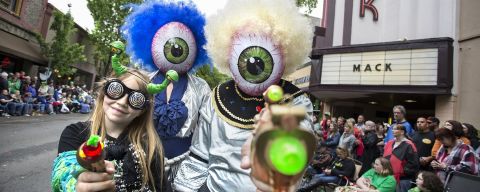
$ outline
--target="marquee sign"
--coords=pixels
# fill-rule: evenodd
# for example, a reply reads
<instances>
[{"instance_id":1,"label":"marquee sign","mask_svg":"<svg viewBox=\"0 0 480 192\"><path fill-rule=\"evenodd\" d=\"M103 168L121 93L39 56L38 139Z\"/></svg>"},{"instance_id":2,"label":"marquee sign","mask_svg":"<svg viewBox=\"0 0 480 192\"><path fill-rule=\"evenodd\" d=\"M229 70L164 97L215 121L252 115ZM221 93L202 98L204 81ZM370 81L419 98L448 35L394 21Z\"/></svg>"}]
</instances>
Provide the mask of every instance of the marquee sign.
<instances>
[{"instance_id":1,"label":"marquee sign","mask_svg":"<svg viewBox=\"0 0 480 192\"><path fill-rule=\"evenodd\" d=\"M427 49L414 49L387 51L377 51L354 53L326 54L323 57L321 76L321 84L326 85L344 84L353 85L437 85L438 67L438 48L429 48Z\"/></svg>"}]
</instances>

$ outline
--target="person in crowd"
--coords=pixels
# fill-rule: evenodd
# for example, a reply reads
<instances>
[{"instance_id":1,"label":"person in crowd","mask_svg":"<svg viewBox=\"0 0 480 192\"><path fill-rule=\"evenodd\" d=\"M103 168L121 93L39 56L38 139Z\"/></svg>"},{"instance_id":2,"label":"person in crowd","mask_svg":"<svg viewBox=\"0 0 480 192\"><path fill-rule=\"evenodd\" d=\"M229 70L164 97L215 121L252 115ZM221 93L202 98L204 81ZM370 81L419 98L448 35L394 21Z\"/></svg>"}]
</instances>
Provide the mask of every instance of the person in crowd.
<instances>
[{"instance_id":1,"label":"person in crowd","mask_svg":"<svg viewBox=\"0 0 480 192\"><path fill-rule=\"evenodd\" d=\"M355 141L353 150L353 154L352 155L354 159L361 160L363 156L365 148L363 141L364 133L365 132L361 129L354 126L354 131Z\"/></svg>"},{"instance_id":2,"label":"person in crowd","mask_svg":"<svg viewBox=\"0 0 480 192\"><path fill-rule=\"evenodd\" d=\"M419 167L419 160L417 150L413 142L406 138L407 131L403 124L397 124L391 128L393 128L393 134L395 138L394 140L391 140L385 144L384 152L383 156L390 160L394 172L394 176L397 182L397 192L406 192L411 186L411 182L415 177L416 174Z\"/></svg>"},{"instance_id":3,"label":"person in crowd","mask_svg":"<svg viewBox=\"0 0 480 192\"><path fill-rule=\"evenodd\" d=\"M439 128L440 122L440 120L438 118L431 116L427 118L427 124L428 126L431 131L435 131Z\"/></svg>"},{"instance_id":4,"label":"person in crowd","mask_svg":"<svg viewBox=\"0 0 480 192\"><path fill-rule=\"evenodd\" d=\"M338 127L337 124L332 122L330 125L330 126L327 138L323 143L326 147L327 146L330 150L335 151L336 147L339 145L339 141L341 136L338 131Z\"/></svg>"},{"instance_id":5,"label":"person in crowd","mask_svg":"<svg viewBox=\"0 0 480 192\"><path fill-rule=\"evenodd\" d=\"M385 131L385 125L384 127L383 123L377 123L376 127L377 143L377 148L379 149L380 155L381 156L383 156L384 144L385 146L384 140L386 132Z\"/></svg>"},{"instance_id":6,"label":"person in crowd","mask_svg":"<svg viewBox=\"0 0 480 192\"><path fill-rule=\"evenodd\" d=\"M349 153L347 149L341 147L337 147L336 151L337 157L332 163L330 167L324 170L323 169L323 173L315 175L313 177L307 184L298 189L299 192L305 192L310 191L321 185L329 183L339 183L340 185L344 185L346 181L343 178L345 177L352 181L355 173L355 164L353 160L349 157Z\"/></svg>"},{"instance_id":7,"label":"person in crowd","mask_svg":"<svg viewBox=\"0 0 480 192\"><path fill-rule=\"evenodd\" d=\"M418 175L415 183L416 187L409 190L408 192L442 192L444 191L443 184L439 177L433 173L428 171L423 171L418 174Z\"/></svg>"},{"instance_id":8,"label":"person in crowd","mask_svg":"<svg viewBox=\"0 0 480 192\"><path fill-rule=\"evenodd\" d=\"M387 131L387 134L384 141L385 143L389 141L394 140L395 138L393 134L393 127L394 127L399 124L403 125L403 128L404 126L406 130L406 134L405 135L409 136L413 135L414 130L413 129L409 122L405 119L406 111L405 107L401 105L397 105L393 107L393 113L395 121L389 128Z\"/></svg>"},{"instance_id":9,"label":"person in crowd","mask_svg":"<svg viewBox=\"0 0 480 192\"><path fill-rule=\"evenodd\" d=\"M67 190L86 191L165 191L169 190L165 185L163 148L153 125L152 116L153 107L152 102L153 95L147 93L148 76L136 70L130 70L126 73L102 83L102 87L113 87L105 89L101 89L95 110L92 113L89 121L72 124L66 127L61 135L58 147L58 155L54 162L52 177L53 191ZM77 149L93 134L98 134L105 144L106 156L105 160L106 172L74 171L80 166L75 159ZM129 99L132 95L145 98L146 102L133 102Z\"/></svg>"},{"instance_id":10,"label":"person in crowd","mask_svg":"<svg viewBox=\"0 0 480 192\"><path fill-rule=\"evenodd\" d=\"M417 149L419 158L420 166L420 170L431 170L430 163L431 151L433 147L435 140L435 135L433 131L429 128L427 123L427 119L423 117L418 117L417 120L416 124L417 130L413 135L412 137L412 141L415 145Z\"/></svg>"},{"instance_id":11,"label":"person in crowd","mask_svg":"<svg viewBox=\"0 0 480 192\"><path fill-rule=\"evenodd\" d=\"M16 73L16 75L13 75L11 79L8 83L9 85L9 93L14 95L15 91L20 90L21 86L21 80L19 78L19 73Z\"/></svg>"},{"instance_id":12,"label":"person in crowd","mask_svg":"<svg viewBox=\"0 0 480 192\"><path fill-rule=\"evenodd\" d=\"M39 88L38 89L38 96L43 97L45 97L48 93L48 86L46 82L47 81L42 81L42 82Z\"/></svg>"},{"instance_id":13,"label":"person in crowd","mask_svg":"<svg viewBox=\"0 0 480 192\"><path fill-rule=\"evenodd\" d=\"M26 104L31 106L32 110L32 111L31 115L36 114L40 109L40 107L38 103L37 102L37 98L32 97L32 93L30 92L26 92L26 94L24 96L23 100ZM34 112L35 110L35 113Z\"/></svg>"},{"instance_id":14,"label":"person in crowd","mask_svg":"<svg viewBox=\"0 0 480 192\"><path fill-rule=\"evenodd\" d=\"M335 156L334 152L328 148L325 144L322 144L318 145L313 158L310 164L307 168L305 172L304 178L307 178L309 181L314 175L318 174L321 174L325 168L326 169L329 165L330 166Z\"/></svg>"},{"instance_id":15,"label":"person in crowd","mask_svg":"<svg viewBox=\"0 0 480 192\"><path fill-rule=\"evenodd\" d=\"M55 94L55 90L53 81L49 81L51 82L48 84L47 94L49 95L53 95L52 96Z\"/></svg>"},{"instance_id":16,"label":"person in crowd","mask_svg":"<svg viewBox=\"0 0 480 192\"><path fill-rule=\"evenodd\" d=\"M462 124L460 122L453 120L449 120L445 122L443 127L437 130L437 131L443 128L445 128L453 131L453 132L458 139L461 139L464 144L469 145L471 144L470 141L465 135ZM431 152L432 152L431 156L430 161L434 159L437 154L440 147L442 145L440 139L439 141L438 136L435 141L434 145Z\"/></svg>"},{"instance_id":17,"label":"person in crowd","mask_svg":"<svg viewBox=\"0 0 480 192\"><path fill-rule=\"evenodd\" d=\"M473 149L477 149L479 146L480 145L478 136L478 132L476 128L472 125L467 123L462 123L463 130L467 138L468 138Z\"/></svg>"},{"instance_id":18,"label":"person in crowd","mask_svg":"<svg viewBox=\"0 0 480 192\"><path fill-rule=\"evenodd\" d=\"M356 191L380 192L394 192L396 187L396 181L393 175L393 169L391 164L389 160L380 156L379 158L376 158L371 168L360 177L356 182L357 186L360 189Z\"/></svg>"},{"instance_id":19,"label":"person in crowd","mask_svg":"<svg viewBox=\"0 0 480 192\"><path fill-rule=\"evenodd\" d=\"M331 123L331 119L330 112L325 112L323 115L323 117L321 121L320 120L321 131L323 135L323 140L326 140L328 132L329 125L327 124Z\"/></svg>"},{"instance_id":20,"label":"person in crowd","mask_svg":"<svg viewBox=\"0 0 480 192\"><path fill-rule=\"evenodd\" d=\"M369 170L371 167L376 158L380 156L380 152L377 146L378 140L377 135L375 130L376 124L372 121L366 121L365 124L365 135L363 139L363 143L365 148L364 153L361 159L363 165L360 174L362 174Z\"/></svg>"},{"instance_id":21,"label":"person in crowd","mask_svg":"<svg viewBox=\"0 0 480 192\"><path fill-rule=\"evenodd\" d=\"M442 144L437 154L435 159L431 162L431 165L436 172L442 181L445 181L447 174L453 171L461 172L474 175L478 174L478 160L476 156L475 152L472 147L466 144L456 136L455 132L453 130L442 128L437 131L436 136L441 142Z\"/></svg>"},{"instance_id":22,"label":"person in crowd","mask_svg":"<svg viewBox=\"0 0 480 192\"><path fill-rule=\"evenodd\" d=\"M9 116L14 115L16 114L17 106L13 99L9 93L8 89L3 89L2 92L2 94L0 94L0 100L1 108L3 112L2 116Z\"/></svg>"},{"instance_id":23,"label":"person in crowd","mask_svg":"<svg viewBox=\"0 0 480 192\"><path fill-rule=\"evenodd\" d=\"M343 116L339 116L337 119L337 124L340 135L342 135L343 134L346 121L346 120Z\"/></svg>"},{"instance_id":24,"label":"person in crowd","mask_svg":"<svg viewBox=\"0 0 480 192\"><path fill-rule=\"evenodd\" d=\"M24 101L24 99L21 94L20 91L21 90L18 90L14 92L16 93L12 95L12 97L14 100L14 102L19 103L17 104L22 105L22 110L21 115L27 116L31 116L31 115L33 111L33 105L29 104L28 103Z\"/></svg>"},{"instance_id":25,"label":"person in crowd","mask_svg":"<svg viewBox=\"0 0 480 192\"><path fill-rule=\"evenodd\" d=\"M32 94L30 95L34 98L37 98L37 93L36 86L35 84L31 84L27 87L27 91L25 92Z\"/></svg>"},{"instance_id":26,"label":"person in crowd","mask_svg":"<svg viewBox=\"0 0 480 192\"><path fill-rule=\"evenodd\" d=\"M0 75L0 90L9 89L8 77L8 73L4 72L3 71Z\"/></svg>"},{"instance_id":27,"label":"person in crowd","mask_svg":"<svg viewBox=\"0 0 480 192\"><path fill-rule=\"evenodd\" d=\"M338 147L348 150L349 154L352 154L356 139L354 135L354 126L353 128L354 123L354 119L353 118L349 118L351 119L348 119L344 129L344 133L341 136L339 142Z\"/></svg>"},{"instance_id":28,"label":"person in crowd","mask_svg":"<svg viewBox=\"0 0 480 192\"><path fill-rule=\"evenodd\" d=\"M365 119L364 115L358 115L357 120L357 124L355 124L355 128L356 127L364 132L365 130Z\"/></svg>"}]
</instances>

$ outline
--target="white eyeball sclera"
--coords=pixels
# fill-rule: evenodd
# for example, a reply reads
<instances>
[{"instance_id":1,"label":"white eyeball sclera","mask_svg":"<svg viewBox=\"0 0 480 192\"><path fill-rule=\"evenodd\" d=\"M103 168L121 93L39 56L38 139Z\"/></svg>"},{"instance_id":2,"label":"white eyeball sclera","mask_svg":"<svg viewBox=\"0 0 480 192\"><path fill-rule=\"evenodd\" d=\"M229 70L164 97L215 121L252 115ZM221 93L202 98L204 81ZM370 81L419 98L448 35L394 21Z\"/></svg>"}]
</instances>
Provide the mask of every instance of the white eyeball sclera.
<instances>
[{"instance_id":1,"label":"white eyeball sclera","mask_svg":"<svg viewBox=\"0 0 480 192\"><path fill-rule=\"evenodd\" d=\"M185 25L179 22L171 22L164 25L159 29L157 31L153 39L151 48L152 56L154 62L158 69L164 73L170 70L175 70L178 74L183 74L187 73L193 64L195 60L197 51L196 42L193 34L189 28Z\"/></svg>"},{"instance_id":2,"label":"white eyeball sclera","mask_svg":"<svg viewBox=\"0 0 480 192\"><path fill-rule=\"evenodd\" d=\"M278 45L267 35L260 35L251 34L247 35L239 35L235 36L232 42L232 46L230 52L229 62L232 75L238 86L244 93L254 96L261 95L270 85L277 84L283 75L285 65L283 61L283 55L282 48Z\"/></svg>"}]
</instances>

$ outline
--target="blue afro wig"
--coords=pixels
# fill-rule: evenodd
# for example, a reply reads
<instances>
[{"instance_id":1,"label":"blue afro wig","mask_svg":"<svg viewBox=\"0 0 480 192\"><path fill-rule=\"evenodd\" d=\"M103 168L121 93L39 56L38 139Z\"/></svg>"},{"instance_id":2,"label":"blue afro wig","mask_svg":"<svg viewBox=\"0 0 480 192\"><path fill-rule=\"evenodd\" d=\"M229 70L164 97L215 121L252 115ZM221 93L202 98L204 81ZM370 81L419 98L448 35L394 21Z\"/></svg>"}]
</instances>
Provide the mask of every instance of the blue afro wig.
<instances>
[{"instance_id":1,"label":"blue afro wig","mask_svg":"<svg viewBox=\"0 0 480 192\"><path fill-rule=\"evenodd\" d=\"M134 62L139 62L143 68L149 71L156 71L158 69L153 60L151 52L152 41L156 32L164 25L170 22L180 22L190 28L196 41L197 53L195 60L189 71L189 73L193 72L201 66L210 63L205 49L203 48L206 42L204 34L205 18L203 14L198 10L195 4L190 1L186 2L178 2L151 0L139 5L130 5L132 12L125 20L124 24L121 28L122 33L127 42L126 51Z\"/></svg>"}]
</instances>

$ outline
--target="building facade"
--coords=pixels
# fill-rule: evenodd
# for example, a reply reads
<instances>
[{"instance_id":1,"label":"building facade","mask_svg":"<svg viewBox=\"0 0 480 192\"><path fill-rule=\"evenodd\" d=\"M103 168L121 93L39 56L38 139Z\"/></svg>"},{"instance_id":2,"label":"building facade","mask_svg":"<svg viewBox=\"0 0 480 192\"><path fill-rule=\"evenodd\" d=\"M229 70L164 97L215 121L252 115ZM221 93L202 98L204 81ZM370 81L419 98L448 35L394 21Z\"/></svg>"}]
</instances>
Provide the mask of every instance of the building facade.
<instances>
[{"instance_id":1,"label":"building facade","mask_svg":"<svg viewBox=\"0 0 480 192\"><path fill-rule=\"evenodd\" d=\"M480 86L474 84L480 80L480 76L473 74L479 71L478 56L479 47L480 23L474 19L479 17L480 1L468 0L457 1L453 0L384 0L380 1L352 0L324 0L324 36L316 36L316 45L311 53L312 63L308 91L323 102L323 111L329 111L335 116L353 117L363 113L368 119L380 122L390 122L392 115L392 106L403 105L407 108L407 119L414 122L417 116L436 116L442 121L453 119L480 126L480 120L474 116L480 111L480 105L474 98L480 96Z\"/></svg>"},{"instance_id":2,"label":"building facade","mask_svg":"<svg viewBox=\"0 0 480 192\"><path fill-rule=\"evenodd\" d=\"M55 35L54 31L50 30L50 27L53 22L53 11L58 10L47 1L49 0L2 0L0 4L0 51L1 71L12 72L24 71L28 76L36 76L39 72L43 72L48 66L48 60L43 54L40 46L35 35L40 35L47 43L52 41ZM81 85L85 84L90 89L93 85L96 74L93 55L94 47L88 39L88 32L76 24L75 26L76 30L71 37L70 42L84 45L85 53L87 61L79 63L72 63L71 65L76 73L69 77L62 77L55 74L52 77L56 82L71 81Z\"/></svg>"}]
</instances>

